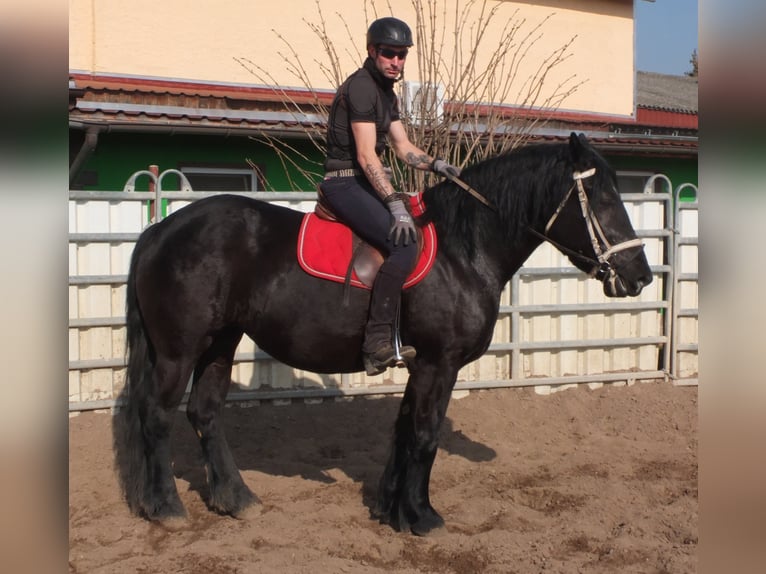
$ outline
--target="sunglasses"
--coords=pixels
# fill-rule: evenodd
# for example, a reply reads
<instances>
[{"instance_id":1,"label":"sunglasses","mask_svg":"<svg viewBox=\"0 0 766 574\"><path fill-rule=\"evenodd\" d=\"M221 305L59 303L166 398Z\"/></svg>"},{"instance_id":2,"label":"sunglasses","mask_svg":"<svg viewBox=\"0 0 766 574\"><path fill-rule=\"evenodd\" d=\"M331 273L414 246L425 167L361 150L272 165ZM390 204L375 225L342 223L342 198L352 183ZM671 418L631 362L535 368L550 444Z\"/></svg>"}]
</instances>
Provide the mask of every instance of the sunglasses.
<instances>
[{"instance_id":1,"label":"sunglasses","mask_svg":"<svg viewBox=\"0 0 766 574\"><path fill-rule=\"evenodd\" d=\"M408 54L408 49L399 50L395 50L391 48L378 48L378 54L383 57L387 59L392 59L397 56L399 60L405 60Z\"/></svg>"}]
</instances>

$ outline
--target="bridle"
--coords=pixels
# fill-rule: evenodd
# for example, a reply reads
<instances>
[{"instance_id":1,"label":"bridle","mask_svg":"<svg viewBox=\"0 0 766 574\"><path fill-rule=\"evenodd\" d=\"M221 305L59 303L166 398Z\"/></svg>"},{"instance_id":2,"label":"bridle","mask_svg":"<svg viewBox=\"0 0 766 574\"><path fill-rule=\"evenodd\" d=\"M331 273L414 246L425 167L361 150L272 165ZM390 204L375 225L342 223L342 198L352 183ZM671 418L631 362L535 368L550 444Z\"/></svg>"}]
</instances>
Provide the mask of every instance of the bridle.
<instances>
[{"instance_id":1,"label":"bridle","mask_svg":"<svg viewBox=\"0 0 766 574\"><path fill-rule=\"evenodd\" d=\"M596 172L596 167L582 172L574 172L572 177L574 182L545 226L543 234L531 228L528 229L532 234L550 243L568 256L577 258L591 264L593 268L589 275L601 281L616 276L615 267L610 260L617 252L636 247L643 247L643 242L638 237L612 245L606 237L592 209L583 185L583 180L593 176ZM548 233L572 194L576 186L582 214L590 237L596 260L577 252L562 245L549 237Z\"/></svg>"},{"instance_id":2,"label":"bridle","mask_svg":"<svg viewBox=\"0 0 766 574\"><path fill-rule=\"evenodd\" d=\"M600 281L614 278L617 274L615 266L610 260L617 252L636 247L643 247L643 242L638 237L612 245L606 237L592 209L583 185L583 180L595 175L596 171L595 167L582 172L576 171L572 175L574 182L547 223L542 234L529 226L530 233L551 244L563 253L571 257L584 261L592 266L592 271L588 274ZM582 214L589 234L596 259L584 255L562 245L549 237L548 233L571 196L576 187ZM497 210L487 199L474 189L456 176L448 175L447 178L455 183L493 211Z\"/></svg>"}]
</instances>

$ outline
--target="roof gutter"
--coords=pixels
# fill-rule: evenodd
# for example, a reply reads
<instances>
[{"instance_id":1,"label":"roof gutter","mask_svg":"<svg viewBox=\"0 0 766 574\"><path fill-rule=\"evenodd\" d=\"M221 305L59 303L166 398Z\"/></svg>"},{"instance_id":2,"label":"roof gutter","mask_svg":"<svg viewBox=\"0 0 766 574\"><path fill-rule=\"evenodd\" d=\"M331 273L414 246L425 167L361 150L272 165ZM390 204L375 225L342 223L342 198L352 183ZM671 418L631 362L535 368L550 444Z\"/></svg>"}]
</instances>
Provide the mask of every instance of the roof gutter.
<instances>
[{"instance_id":1,"label":"roof gutter","mask_svg":"<svg viewBox=\"0 0 766 574\"><path fill-rule=\"evenodd\" d=\"M642 145L632 144L625 144L606 142L597 142L593 145L598 149L607 152L629 153L639 155L650 155L663 154L667 155L697 157L698 153L697 148L681 147L671 145L653 144L646 144Z\"/></svg>"},{"instance_id":2,"label":"roof gutter","mask_svg":"<svg viewBox=\"0 0 766 574\"><path fill-rule=\"evenodd\" d=\"M228 137L243 137L260 136L266 133L272 137L296 138L304 134L303 129L290 130L282 128L269 129L259 128L239 128L208 126L178 125L172 124L134 123L71 121L68 126L72 129L86 130L92 127L97 127L100 134L121 133L143 133L173 135L212 135Z\"/></svg>"}]
</instances>

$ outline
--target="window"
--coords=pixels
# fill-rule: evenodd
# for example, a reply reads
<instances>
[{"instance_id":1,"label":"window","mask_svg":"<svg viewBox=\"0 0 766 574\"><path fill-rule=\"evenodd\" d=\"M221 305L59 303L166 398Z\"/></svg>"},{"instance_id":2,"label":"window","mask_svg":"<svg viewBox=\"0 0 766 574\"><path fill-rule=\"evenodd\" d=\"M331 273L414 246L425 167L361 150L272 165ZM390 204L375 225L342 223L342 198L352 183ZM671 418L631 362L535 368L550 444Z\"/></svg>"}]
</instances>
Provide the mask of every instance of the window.
<instances>
[{"instance_id":1,"label":"window","mask_svg":"<svg viewBox=\"0 0 766 574\"><path fill-rule=\"evenodd\" d=\"M647 171L617 171L618 190L622 193L643 193L646 182L656 173ZM658 193L666 191L666 182L659 178L654 181L651 191Z\"/></svg>"},{"instance_id":2,"label":"window","mask_svg":"<svg viewBox=\"0 0 766 574\"><path fill-rule=\"evenodd\" d=\"M220 166L187 165L180 168L181 172L187 177L194 191L258 191L264 189L258 172L263 170L257 170L248 166L234 166L230 167Z\"/></svg>"}]
</instances>

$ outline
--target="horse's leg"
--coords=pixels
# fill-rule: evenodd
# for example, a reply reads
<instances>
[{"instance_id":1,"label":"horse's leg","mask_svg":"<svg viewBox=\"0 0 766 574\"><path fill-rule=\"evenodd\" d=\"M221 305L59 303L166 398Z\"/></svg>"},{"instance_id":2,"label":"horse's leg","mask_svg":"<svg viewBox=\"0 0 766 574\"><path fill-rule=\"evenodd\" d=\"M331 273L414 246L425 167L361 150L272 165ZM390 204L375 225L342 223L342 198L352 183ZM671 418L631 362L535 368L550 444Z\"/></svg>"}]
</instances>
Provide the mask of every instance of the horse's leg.
<instances>
[{"instance_id":1,"label":"horse's leg","mask_svg":"<svg viewBox=\"0 0 766 574\"><path fill-rule=\"evenodd\" d=\"M245 484L235 463L227 442L222 422L224 402L231 382L231 373L234 354L242 335L242 332L228 332L217 337L211 346L202 356L195 367L192 390L187 407L187 416L200 439L210 491L209 506L218 512L236 516L258 499Z\"/></svg>"},{"instance_id":2,"label":"horse's leg","mask_svg":"<svg viewBox=\"0 0 766 574\"><path fill-rule=\"evenodd\" d=\"M440 429L457 375L457 369L432 364L424 365L422 360L416 360L401 403L395 426L391 453L379 485L378 504L375 513L380 519L400 530L410 529L414 534L423 535L444 525L444 521L430 504L429 491L430 476L437 450Z\"/></svg>"},{"instance_id":3,"label":"horse's leg","mask_svg":"<svg viewBox=\"0 0 766 574\"><path fill-rule=\"evenodd\" d=\"M151 379L151 384L143 388L149 391L138 404L138 411L143 439L143 447L145 459L145 480L140 510L148 519L159 520L185 516L185 510L178 494L172 468L170 437L174 415L181 400L191 372L191 365L183 360L171 360L159 357L151 370L145 374Z\"/></svg>"}]
</instances>

